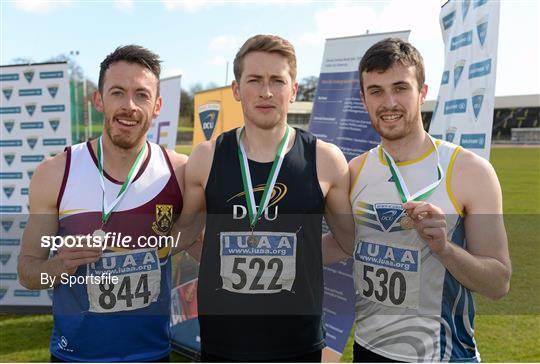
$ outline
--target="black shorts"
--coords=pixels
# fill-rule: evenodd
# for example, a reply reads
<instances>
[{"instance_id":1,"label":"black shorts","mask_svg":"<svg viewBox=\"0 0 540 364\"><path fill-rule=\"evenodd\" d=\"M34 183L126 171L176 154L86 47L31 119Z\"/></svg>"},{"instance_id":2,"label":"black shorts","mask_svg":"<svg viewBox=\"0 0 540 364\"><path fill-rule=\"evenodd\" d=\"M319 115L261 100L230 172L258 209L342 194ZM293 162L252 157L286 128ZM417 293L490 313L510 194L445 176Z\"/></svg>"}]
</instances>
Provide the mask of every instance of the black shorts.
<instances>
[{"instance_id":1,"label":"black shorts","mask_svg":"<svg viewBox=\"0 0 540 364\"><path fill-rule=\"evenodd\" d=\"M260 362L273 362L306 363L311 363L315 362L320 363L322 356L322 350L318 350L311 353L306 354L298 356L281 358L273 358L261 360L256 358L243 360L226 358L210 354L203 352L201 354L201 362Z\"/></svg>"},{"instance_id":2,"label":"black shorts","mask_svg":"<svg viewBox=\"0 0 540 364\"><path fill-rule=\"evenodd\" d=\"M358 363L365 363L369 362L374 363L404 363L402 362L393 360L377 354L365 348L354 342L353 349L353 362Z\"/></svg>"}]
</instances>

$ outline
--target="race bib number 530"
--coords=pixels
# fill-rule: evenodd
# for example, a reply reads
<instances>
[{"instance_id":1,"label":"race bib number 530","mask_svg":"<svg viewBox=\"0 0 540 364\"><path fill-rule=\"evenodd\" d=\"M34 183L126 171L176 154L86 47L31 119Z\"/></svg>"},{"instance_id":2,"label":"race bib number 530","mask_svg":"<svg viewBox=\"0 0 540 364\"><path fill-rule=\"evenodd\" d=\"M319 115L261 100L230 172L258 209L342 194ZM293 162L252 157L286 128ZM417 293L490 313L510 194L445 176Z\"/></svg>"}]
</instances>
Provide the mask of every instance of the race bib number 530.
<instances>
[{"instance_id":1,"label":"race bib number 530","mask_svg":"<svg viewBox=\"0 0 540 364\"><path fill-rule=\"evenodd\" d=\"M296 271L296 234L280 232L254 232L253 238L250 232L222 232L220 236L220 247L221 265L220 272L223 283L222 288L232 292L250 294L258 294L273 293L285 290L291 291L294 282Z\"/></svg>"},{"instance_id":2,"label":"race bib number 530","mask_svg":"<svg viewBox=\"0 0 540 364\"><path fill-rule=\"evenodd\" d=\"M362 241L357 244L354 255L355 261L355 279L357 292L366 299L386 306L412 308L417 308L419 301L420 273L420 256L419 249L395 244L388 245Z\"/></svg>"},{"instance_id":3,"label":"race bib number 530","mask_svg":"<svg viewBox=\"0 0 540 364\"><path fill-rule=\"evenodd\" d=\"M118 276L118 284L109 283L88 284L87 289L90 312L106 313L133 310L145 307L156 301L160 292L161 273L159 260L156 250L136 250L122 253L112 252L103 254L101 259L94 263L88 265L87 274L98 275L109 273L113 276Z\"/></svg>"}]
</instances>

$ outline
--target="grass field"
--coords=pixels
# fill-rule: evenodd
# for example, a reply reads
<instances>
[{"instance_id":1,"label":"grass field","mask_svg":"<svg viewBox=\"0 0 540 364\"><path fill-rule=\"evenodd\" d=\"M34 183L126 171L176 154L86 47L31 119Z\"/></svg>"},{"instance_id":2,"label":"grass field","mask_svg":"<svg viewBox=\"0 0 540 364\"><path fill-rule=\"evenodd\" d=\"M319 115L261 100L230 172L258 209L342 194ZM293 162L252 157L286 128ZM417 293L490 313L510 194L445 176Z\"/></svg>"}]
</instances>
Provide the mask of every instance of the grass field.
<instances>
[{"instance_id":1,"label":"grass field","mask_svg":"<svg viewBox=\"0 0 540 364\"><path fill-rule=\"evenodd\" d=\"M540 356L540 209L540 148L493 148L491 156L491 160L497 172L503 188L505 221L507 228L513 267L513 273L510 292L504 299L494 302L477 296L477 315L475 323L475 337L484 362L540 362ZM48 344L52 326L52 318L47 315L0 315L0 362L32 362L49 360ZM349 341L341 361L346 362L352 361L352 340ZM172 361L187 361L183 356L173 353ZM189 154L191 147L183 146L176 150Z\"/></svg>"}]
</instances>

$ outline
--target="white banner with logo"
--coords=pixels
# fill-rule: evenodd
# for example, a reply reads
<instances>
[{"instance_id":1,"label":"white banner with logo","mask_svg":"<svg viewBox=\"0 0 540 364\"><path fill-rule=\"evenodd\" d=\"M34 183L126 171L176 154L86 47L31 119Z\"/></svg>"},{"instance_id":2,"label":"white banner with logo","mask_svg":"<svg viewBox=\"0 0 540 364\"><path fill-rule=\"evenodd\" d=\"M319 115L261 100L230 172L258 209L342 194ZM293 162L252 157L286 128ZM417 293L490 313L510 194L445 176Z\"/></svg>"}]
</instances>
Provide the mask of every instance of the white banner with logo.
<instances>
[{"instance_id":1,"label":"white banner with logo","mask_svg":"<svg viewBox=\"0 0 540 364\"><path fill-rule=\"evenodd\" d=\"M160 80L160 91L163 101L163 105L159 117L154 120L147 134L148 140L157 144L165 146L168 149L175 150L176 144L177 131L179 120L181 89L181 76L175 76Z\"/></svg>"},{"instance_id":2,"label":"white banner with logo","mask_svg":"<svg viewBox=\"0 0 540 364\"><path fill-rule=\"evenodd\" d=\"M489 160L493 120L499 23L500 2L484 0L451 0L445 4L441 10L440 20L445 46L445 65L440 88L429 131L431 135L460 145Z\"/></svg>"},{"instance_id":3,"label":"white banner with logo","mask_svg":"<svg viewBox=\"0 0 540 364\"><path fill-rule=\"evenodd\" d=\"M0 174L1 196L0 212L1 216L0 261L0 307L12 305L30 306L37 305L42 306L51 304L51 294L47 291L29 291L18 284L17 263L23 231L26 225L28 211L28 187L35 169L44 159L63 151L71 139L70 102L70 89L67 62L57 63L4 66L0 66L0 82L2 91L0 107L0 128L1 170Z\"/></svg>"}]
</instances>

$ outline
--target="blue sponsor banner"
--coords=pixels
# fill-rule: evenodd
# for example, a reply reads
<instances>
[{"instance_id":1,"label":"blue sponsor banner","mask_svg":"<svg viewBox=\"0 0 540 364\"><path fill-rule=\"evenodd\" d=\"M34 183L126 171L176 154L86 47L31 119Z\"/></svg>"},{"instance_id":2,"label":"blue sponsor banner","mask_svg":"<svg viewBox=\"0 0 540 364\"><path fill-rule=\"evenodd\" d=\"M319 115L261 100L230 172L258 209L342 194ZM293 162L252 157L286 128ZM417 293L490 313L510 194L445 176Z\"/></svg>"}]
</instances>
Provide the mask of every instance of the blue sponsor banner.
<instances>
[{"instance_id":1,"label":"blue sponsor banner","mask_svg":"<svg viewBox=\"0 0 540 364\"><path fill-rule=\"evenodd\" d=\"M21 158L21 162L40 162L44 160L45 159L45 155L22 155Z\"/></svg>"},{"instance_id":2,"label":"blue sponsor banner","mask_svg":"<svg viewBox=\"0 0 540 364\"><path fill-rule=\"evenodd\" d=\"M44 105L42 106L41 107L41 111L44 112L61 112L65 111L65 105Z\"/></svg>"},{"instance_id":3,"label":"blue sponsor banner","mask_svg":"<svg viewBox=\"0 0 540 364\"><path fill-rule=\"evenodd\" d=\"M0 175L0 179L22 179L22 172L1 172Z\"/></svg>"},{"instance_id":4,"label":"blue sponsor banner","mask_svg":"<svg viewBox=\"0 0 540 364\"><path fill-rule=\"evenodd\" d=\"M22 129L43 129L44 127L44 122L38 121L34 122L21 122L20 127Z\"/></svg>"},{"instance_id":5,"label":"blue sponsor banner","mask_svg":"<svg viewBox=\"0 0 540 364\"><path fill-rule=\"evenodd\" d=\"M349 336L351 315L354 311L355 297L355 291L353 279L351 272L353 271L353 259L348 259L347 261L338 263L324 267L324 280L325 284L324 297L324 322L326 334L326 343L331 348L345 348Z\"/></svg>"},{"instance_id":6,"label":"blue sponsor banner","mask_svg":"<svg viewBox=\"0 0 540 364\"><path fill-rule=\"evenodd\" d=\"M487 0L473 0L473 9L475 9L481 6L486 4L489 1Z\"/></svg>"},{"instance_id":7,"label":"blue sponsor banner","mask_svg":"<svg viewBox=\"0 0 540 364\"><path fill-rule=\"evenodd\" d=\"M460 145L465 148L472 149L482 149L485 147L486 139L486 135L484 134L462 134L461 137Z\"/></svg>"},{"instance_id":8,"label":"blue sponsor banner","mask_svg":"<svg viewBox=\"0 0 540 364\"><path fill-rule=\"evenodd\" d=\"M371 264L377 265L398 270L412 272L418 272L418 250L395 247L363 241L357 245L354 257L356 260Z\"/></svg>"},{"instance_id":9,"label":"blue sponsor banner","mask_svg":"<svg viewBox=\"0 0 540 364\"><path fill-rule=\"evenodd\" d=\"M46 79L63 78L64 76L63 71L43 71L45 72L40 72L39 75L40 79Z\"/></svg>"},{"instance_id":10,"label":"blue sponsor banner","mask_svg":"<svg viewBox=\"0 0 540 364\"><path fill-rule=\"evenodd\" d=\"M0 273L0 279L7 280L17 280L17 273Z\"/></svg>"},{"instance_id":11,"label":"blue sponsor banner","mask_svg":"<svg viewBox=\"0 0 540 364\"><path fill-rule=\"evenodd\" d=\"M21 112L21 107L0 107L0 114L20 114Z\"/></svg>"},{"instance_id":12,"label":"blue sponsor banner","mask_svg":"<svg viewBox=\"0 0 540 364\"><path fill-rule=\"evenodd\" d=\"M21 229L25 229L27 224L27 221L21 221L19 224L19 228Z\"/></svg>"},{"instance_id":13,"label":"blue sponsor banner","mask_svg":"<svg viewBox=\"0 0 540 364\"><path fill-rule=\"evenodd\" d=\"M376 146L381 139L373 128L368 114L360 98L358 71L353 72L321 73L318 84L309 125L309 130L319 138L339 146L348 160Z\"/></svg>"},{"instance_id":14,"label":"blue sponsor banner","mask_svg":"<svg viewBox=\"0 0 540 364\"><path fill-rule=\"evenodd\" d=\"M445 115L458 113L465 113L467 109L467 99L456 99L454 100L450 100L446 102L445 101L444 109L444 113Z\"/></svg>"},{"instance_id":15,"label":"blue sponsor banner","mask_svg":"<svg viewBox=\"0 0 540 364\"><path fill-rule=\"evenodd\" d=\"M62 146L67 144L67 142L65 138L51 138L49 139L43 139L42 143L43 143L44 146L57 146L61 145Z\"/></svg>"},{"instance_id":16,"label":"blue sponsor banner","mask_svg":"<svg viewBox=\"0 0 540 364\"><path fill-rule=\"evenodd\" d=\"M469 68L469 73L468 75L469 79L480 77L487 75L491 73L491 69L492 61L490 57L489 59L471 64Z\"/></svg>"},{"instance_id":17,"label":"blue sponsor banner","mask_svg":"<svg viewBox=\"0 0 540 364\"><path fill-rule=\"evenodd\" d=\"M20 239L8 239L0 238L0 246L16 246L20 245Z\"/></svg>"},{"instance_id":18,"label":"blue sponsor banner","mask_svg":"<svg viewBox=\"0 0 540 364\"><path fill-rule=\"evenodd\" d=\"M0 205L0 212L5 213L21 213L22 211L22 206L18 205Z\"/></svg>"},{"instance_id":19,"label":"blue sponsor banner","mask_svg":"<svg viewBox=\"0 0 540 364\"><path fill-rule=\"evenodd\" d=\"M19 297L39 297L40 295L40 291L34 290L35 291L23 289L17 289L15 290L14 291L14 296Z\"/></svg>"},{"instance_id":20,"label":"blue sponsor banner","mask_svg":"<svg viewBox=\"0 0 540 364\"><path fill-rule=\"evenodd\" d=\"M444 71L442 76L441 85L445 85L449 83L449 79L450 73L447 69L447 71Z\"/></svg>"},{"instance_id":21,"label":"blue sponsor banner","mask_svg":"<svg viewBox=\"0 0 540 364\"><path fill-rule=\"evenodd\" d=\"M473 36L472 31L468 31L452 38L451 40L451 44L450 48L452 51L460 48L463 47L471 45L472 43Z\"/></svg>"},{"instance_id":22,"label":"blue sponsor banner","mask_svg":"<svg viewBox=\"0 0 540 364\"><path fill-rule=\"evenodd\" d=\"M20 189L20 194L23 195L28 195L29 191L29 188L25 187Z\"/></svg>"},{"instance_id":23,"label":"blue sponsor banner","mask_svg":"<svg viewBox=\"0 0 540 364\"><path fill-rule=\"evenodd\" d=\"M294 234L280 233L272 233L256 232L255 236L257 240L257 245L252 246L247 242L252 233L222 233L220 237L221 253L223 255L262 256L273 256L277 255L282 256L293 256L296 242Z\"/></svg>"},{"instance_id":24,"label":"blue sponsor banner","mask_svg":"<svg viewBox=\"0 0 540 364\"><path fill-rule=\"evenodd\" d=\"M443 29L446 30L447 30L452 27L455 17L455 10L443 17Z\"/></svg>"},{"instance_id":25,"label":"blue sponsor banner","mask_svg":"<svg viewBox=\"0 0 540 364\"><path fill-rule=\"evenodd\" d=\"M23 143L22 140L18 139L13 139L15 140L0 140L0 147L18 147L22 146Z\"/></svg>"},{"instance_id":26,"label":"blue sponsor banner","mask_svg":"<svg viewBox=\"0 0 540 364\"><path fill-rule=\"evenodd\" d=\"M38 88L34 89L21 89L18 91L18 95L21 96L37 96L42 95L42 89Z\"/></svg>"},{"instance_id":27,"label":"blue sponsor banner","mask_svg":"<svg viewBox=\"0 0 540 364\"><path fill-rule=\"evenodd\" d=\"M12 74L0 74L0 81L15 81L19 80L19 74L15 73L10 73Z\"/></svg>"},{"instance_id":28,"label":"blue sponsor banner","mask_svg":"<svg viewBox=\"0 0 540 364\"><path fill-rule=\"evenodd\" d=\"M433 138L438 139L442 139L443 136L440 134L430 134Z\"/></svg>"}]
</instances>

